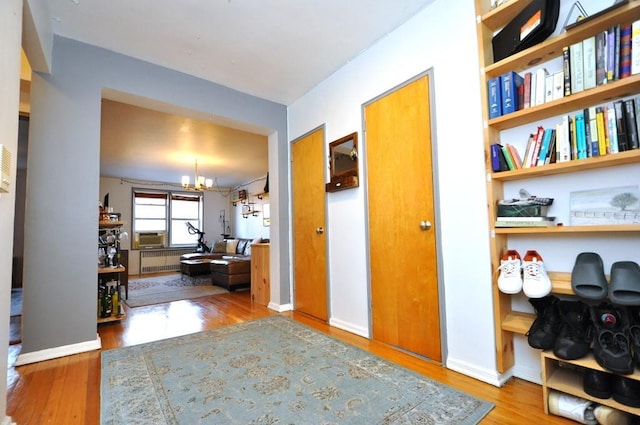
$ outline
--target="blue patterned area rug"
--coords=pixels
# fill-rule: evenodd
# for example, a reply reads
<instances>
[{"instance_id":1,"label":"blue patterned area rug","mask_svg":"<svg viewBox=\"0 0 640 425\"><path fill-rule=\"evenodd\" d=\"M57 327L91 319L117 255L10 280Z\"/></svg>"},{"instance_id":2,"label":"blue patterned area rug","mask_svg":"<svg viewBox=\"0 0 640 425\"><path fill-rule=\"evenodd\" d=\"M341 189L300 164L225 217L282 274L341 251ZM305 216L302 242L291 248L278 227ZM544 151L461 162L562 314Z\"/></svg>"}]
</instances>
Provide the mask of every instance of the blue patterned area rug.
<instances>
[{"instance_id":1,"label":"blue patterned area rug","mask_svg":"<svg viewBox=\"0 0 640 425\"><path fill-rule=\"evenodd\" d=\"M232 424L278 425L297 424L476 424L492 409L493 405L408 370L284 317L272 317L141 345L102 351L101 392L101 424L151 424L155 425Z\"/></svg>"}]
</instances>

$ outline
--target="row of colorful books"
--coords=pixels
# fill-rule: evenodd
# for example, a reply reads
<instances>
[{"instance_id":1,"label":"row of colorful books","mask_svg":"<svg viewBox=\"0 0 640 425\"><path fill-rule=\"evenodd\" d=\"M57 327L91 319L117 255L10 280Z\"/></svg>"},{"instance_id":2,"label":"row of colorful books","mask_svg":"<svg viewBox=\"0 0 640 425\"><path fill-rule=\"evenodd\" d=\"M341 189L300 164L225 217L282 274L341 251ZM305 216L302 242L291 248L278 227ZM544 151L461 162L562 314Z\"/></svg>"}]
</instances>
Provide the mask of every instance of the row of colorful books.
<instances>
[{"instance_id":1,"label":"row of colorful books","mask_svg":"<svg viewBox=\"0 0 640 425\"><path fill-rule=\"evenodd\" d=\"M552 163L583 159L591 157L607 155L640 148L640 94L633 98L621 99L610 104L587 108L572 115L562 116L562 121L553 128L538 127L535 133L530 134L523 154L521 155L516 147L509 143L496 143L491 146L492 169L495 172L534 167Z\"/></svg>"},{"instance_id":2,"label":"row of colorful books","mask_svg":"<svg viewBox=\"0 0 640 425\"><path fill-rule=\"evenodd\" d=\"M521 75L513 71L488 80L489 119L494 118L523 109L539 105L633 75L640 74L640 19L630 24L614 26L593 36L563 48L563 69L557 72L549 73L546 68L540 68L533 72L529 71Z\"/></svg>"}]
</instances>

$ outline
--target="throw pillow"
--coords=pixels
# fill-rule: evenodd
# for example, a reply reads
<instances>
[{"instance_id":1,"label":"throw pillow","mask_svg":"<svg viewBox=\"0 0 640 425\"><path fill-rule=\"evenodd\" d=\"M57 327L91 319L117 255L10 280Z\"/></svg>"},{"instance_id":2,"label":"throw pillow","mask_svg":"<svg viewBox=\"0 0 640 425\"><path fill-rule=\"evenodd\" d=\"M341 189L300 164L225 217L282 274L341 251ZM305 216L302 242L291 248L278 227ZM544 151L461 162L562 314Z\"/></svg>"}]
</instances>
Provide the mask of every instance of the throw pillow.
<instances>
[{"instance_id":1,"label":"throw pillow","mask_svg":"<svg viewBox=\"0 0 640 425\"><path fill-rule=\"evenodd\" d=\"M226 240L226 253L231 254L235 254L237 249L238 241L237 239L228 239L230 240Z\"/></svg>"},{"instance_id":2,"label":"throw pillow","mask_svg":"<svg viewBox=\"0 0 640 425\"><path fill-rule=\"evenodd\" d=\"M226 246L227 244L225 240L220 240L222 241L217 241L214 243L213 252L216 253L226 253Z\"/></svg>"},{"instance_id":3,"label":"throw pillow","mask_svg":"<svg viewBox=\"0 0 640 425\"><path fill-rule=\"evenodd\" d=\"M236 253L240 255L244 255L245 248L249 240L245 239L240 239L237 246L236 251Z\"/></svg>"},{"instance_id":4,"label":"throw pillow","mask_svg":"<svg viewBox=\"0 0 640 425\"><path fill-rule=\"evenodd\" d=\"M251 254L251 248L252 244L262 243L262 238L255 238L247 244L244 251L244 255L246 256L250 256Z\"/></svg>"}]
</instances>

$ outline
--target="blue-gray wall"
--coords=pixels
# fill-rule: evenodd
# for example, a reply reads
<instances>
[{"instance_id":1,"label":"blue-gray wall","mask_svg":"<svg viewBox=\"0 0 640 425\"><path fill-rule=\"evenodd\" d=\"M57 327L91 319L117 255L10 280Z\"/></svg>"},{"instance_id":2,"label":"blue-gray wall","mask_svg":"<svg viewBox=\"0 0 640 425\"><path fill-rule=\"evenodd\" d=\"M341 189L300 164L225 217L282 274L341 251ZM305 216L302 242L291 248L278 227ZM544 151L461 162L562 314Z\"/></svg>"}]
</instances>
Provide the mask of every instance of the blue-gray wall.
<instances>
[{"instance_id":1,"label":"blue-gray wall","mask_svg":"<svg viewBox=\"0 0 640 425\"><path fill-rule=\"evenodd\" d=\"M274 143L278 164L287 164L287 114L285 106L244 94L222 86L105 50L56 36L54 40L51 74L34 74L31 89L31 115L29 135L28 175L25 226L25 257L22 355L96 340L97 240L100 158L100 124L102 90L114 90L256 126L270 131L270 143ZM271 301L282 305L290 302L288 258L288 185L285 172L285 177L271 183L272 189L278 192L277 212L280 223L277 236L272 234L272 242L276 239L279 256L279 299Z\"/></svg>"}]
</instances>

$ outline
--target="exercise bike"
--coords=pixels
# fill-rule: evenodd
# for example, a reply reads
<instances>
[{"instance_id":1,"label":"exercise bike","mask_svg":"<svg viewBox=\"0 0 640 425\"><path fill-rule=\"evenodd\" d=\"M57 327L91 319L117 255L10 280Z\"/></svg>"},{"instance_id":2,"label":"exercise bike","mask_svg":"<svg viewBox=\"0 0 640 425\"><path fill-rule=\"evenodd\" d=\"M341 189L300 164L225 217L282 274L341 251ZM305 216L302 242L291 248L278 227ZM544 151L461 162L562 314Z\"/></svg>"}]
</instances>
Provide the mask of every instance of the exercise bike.
<instances>
[{"instance_id":1,"label":"exercise bike","mask_svg":"<svg viewBox=\"0 0 640 425\"><path fill-rule=\"evenodd\" d=\"M197 234L199 235L198 239L198 243L195 253L207 253L211 252L211 248L205 244L204 239L205 232L203 232L195 227L189 222L187 222L188 232L193 235Z\"/></svg>"}]
</instances>

